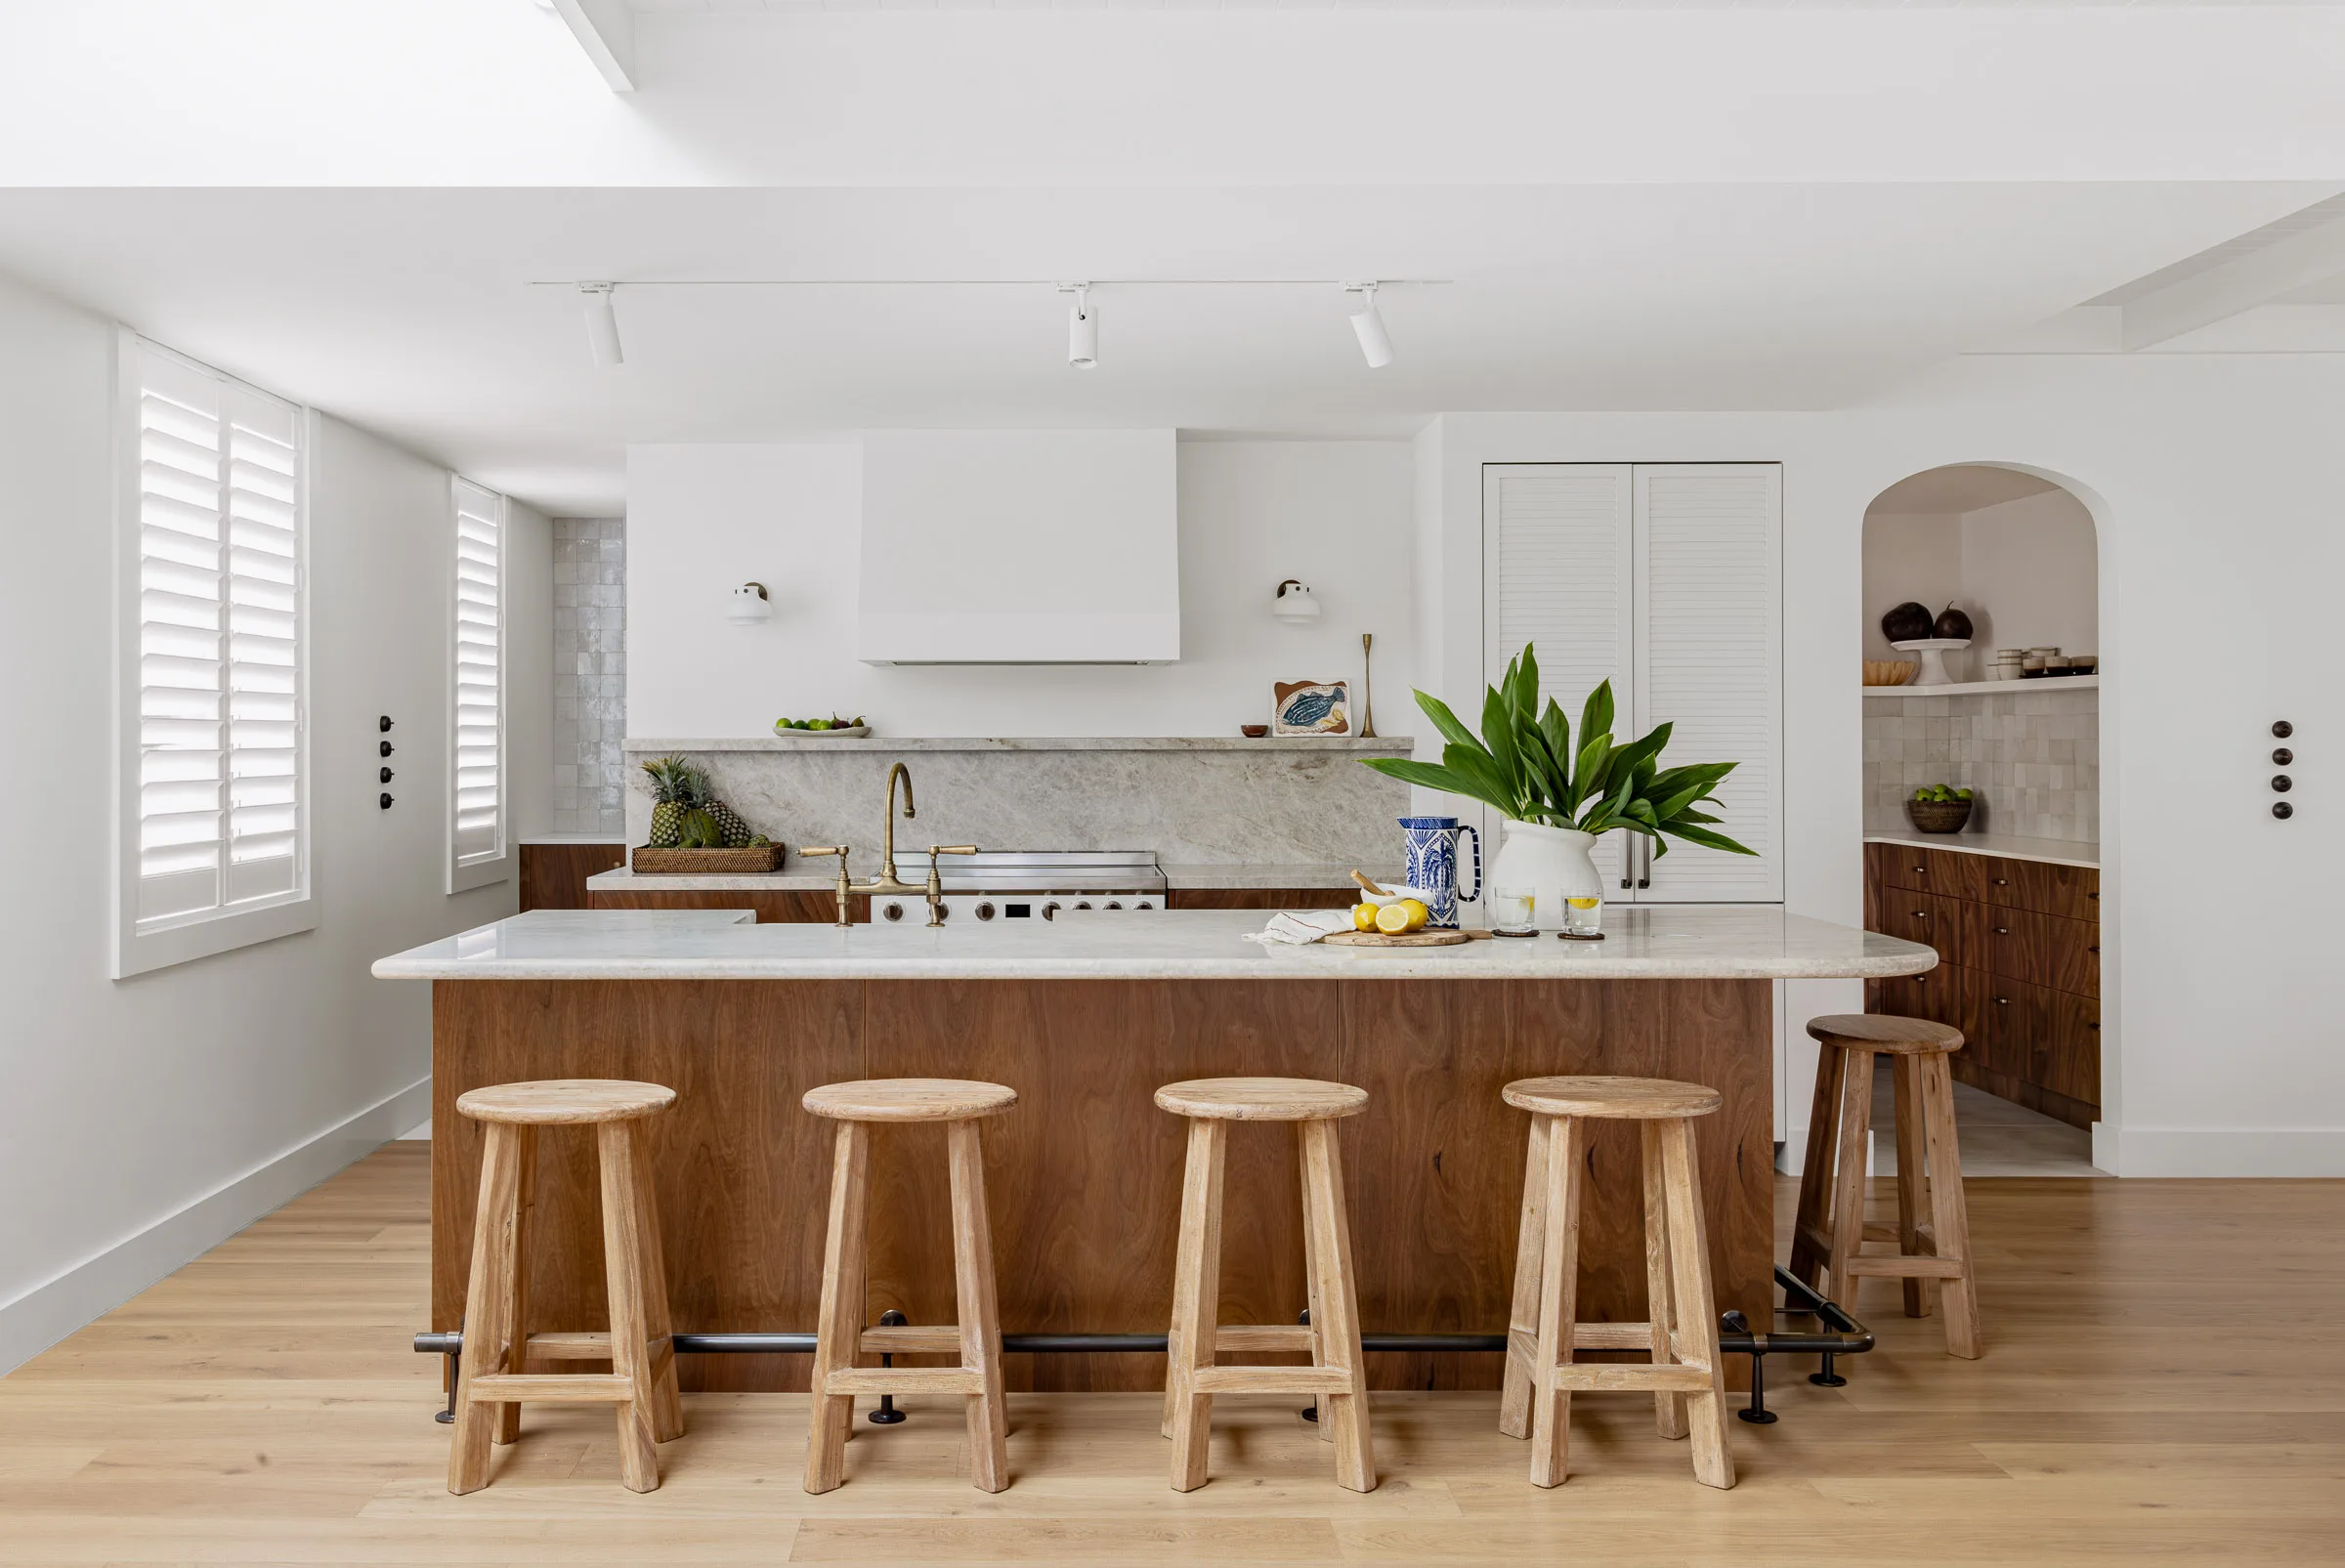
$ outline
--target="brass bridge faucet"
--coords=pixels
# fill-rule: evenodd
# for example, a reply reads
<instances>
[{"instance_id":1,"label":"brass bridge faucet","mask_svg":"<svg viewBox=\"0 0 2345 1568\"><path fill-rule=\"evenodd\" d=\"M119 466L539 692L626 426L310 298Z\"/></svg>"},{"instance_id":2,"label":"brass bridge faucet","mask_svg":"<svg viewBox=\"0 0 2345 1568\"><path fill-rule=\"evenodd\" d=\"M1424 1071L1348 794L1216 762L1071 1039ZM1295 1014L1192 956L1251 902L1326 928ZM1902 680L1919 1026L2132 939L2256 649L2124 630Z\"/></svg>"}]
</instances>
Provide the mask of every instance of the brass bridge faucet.
<instances>
[{"instance_id":1,"label":"brass bridge faucet","mask_svg":"<svg viewBox=\"0 0 2345 1568\"><path fill-rule=\"evenodd\" d=\"M882 861L878 873L862 884L852 881L848 867L849 845L801 847L800 857L836 856L840 864L835 891L837 927L850 925L850 897L857 894L891 894L925 895L930 910L929 926L943 925L940 878L935 858L943 854L976 854L976 846L931 846L929 870L925 886L906 883L899 877L894 851L894 829L897 783L903 783L903 818L913 821L917 816L912 781L907 766L900 761L892 765L887 778L888 795L883 819Z\"/></svg>"}]
</instances>

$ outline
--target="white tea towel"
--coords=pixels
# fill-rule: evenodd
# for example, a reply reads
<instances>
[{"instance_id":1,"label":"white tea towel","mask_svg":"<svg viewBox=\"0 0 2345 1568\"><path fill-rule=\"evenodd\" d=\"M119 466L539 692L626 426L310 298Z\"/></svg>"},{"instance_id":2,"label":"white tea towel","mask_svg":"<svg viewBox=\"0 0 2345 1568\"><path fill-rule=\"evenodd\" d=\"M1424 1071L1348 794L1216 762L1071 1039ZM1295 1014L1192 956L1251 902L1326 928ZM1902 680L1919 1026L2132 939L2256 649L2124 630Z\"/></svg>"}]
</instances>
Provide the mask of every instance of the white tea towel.
<instances>
[{"instance_id":1,"label":"white tea towel","mask_svg":"<svg viewBox=\"0 0 2345 1568\"><path fill-rule=\"evenodd\" d=\"M1355 928L1352 913L1347 910L1282 911L1273 915L1263 931L1244 934L1246 940L1266 943L1304 945L1318 942L1327 936Z\"/></svg>"}]
</instances>

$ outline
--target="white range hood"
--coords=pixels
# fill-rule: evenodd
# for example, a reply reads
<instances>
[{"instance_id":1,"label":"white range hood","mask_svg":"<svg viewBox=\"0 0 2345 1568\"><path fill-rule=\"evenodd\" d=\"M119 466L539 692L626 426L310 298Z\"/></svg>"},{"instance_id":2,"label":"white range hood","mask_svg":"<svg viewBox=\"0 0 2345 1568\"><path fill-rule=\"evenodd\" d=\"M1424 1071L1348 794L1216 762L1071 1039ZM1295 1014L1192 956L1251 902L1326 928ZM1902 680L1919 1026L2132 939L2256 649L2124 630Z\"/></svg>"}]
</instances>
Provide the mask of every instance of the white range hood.
<instances>
[{"instance_id":1,"label":"white range hood","mask_svg":"<svg viewBox=\"0 0 2345 1568\"><path fill-rule=\"evenodd\" d=\"M870 664L1152 663L1178 659L1179 626L1175 442L1172 429L1097 431L874 431L864 435L863 496L856 655Z\"/></svg>"}]
</instances>

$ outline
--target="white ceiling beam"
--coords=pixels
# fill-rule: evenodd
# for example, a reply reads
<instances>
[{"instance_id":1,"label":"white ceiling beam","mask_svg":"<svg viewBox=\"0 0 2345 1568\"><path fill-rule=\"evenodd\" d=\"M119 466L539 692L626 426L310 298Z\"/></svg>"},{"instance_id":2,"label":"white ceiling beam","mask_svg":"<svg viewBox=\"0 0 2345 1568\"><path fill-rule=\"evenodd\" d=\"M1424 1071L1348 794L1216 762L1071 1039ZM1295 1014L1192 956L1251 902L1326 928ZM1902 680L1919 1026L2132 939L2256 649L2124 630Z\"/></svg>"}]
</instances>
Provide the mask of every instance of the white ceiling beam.
<instances>
[{"instance_id":1,"label":"white ceiling beam","mask_svg":"<svg viewBox=\"0 0 2345 1568\"><path fill-rule=\"evenodd\" d=\"M626 0L552 0L553 6L613 91L629 93L635 89L634 16Z\"/></svg>"},{"instance_id":2,"label":"white ceiling beam","mask_svg":"<svg viewBox=\"0 0 2345 1568\"><path fill-rule=\"evenodd\" d=\"M2123 305L2123 346L2127 353L2145 349L2271 303L2294 291L2345 273L2345 218L2304 231Z\"/></svg>"}]
</instances>

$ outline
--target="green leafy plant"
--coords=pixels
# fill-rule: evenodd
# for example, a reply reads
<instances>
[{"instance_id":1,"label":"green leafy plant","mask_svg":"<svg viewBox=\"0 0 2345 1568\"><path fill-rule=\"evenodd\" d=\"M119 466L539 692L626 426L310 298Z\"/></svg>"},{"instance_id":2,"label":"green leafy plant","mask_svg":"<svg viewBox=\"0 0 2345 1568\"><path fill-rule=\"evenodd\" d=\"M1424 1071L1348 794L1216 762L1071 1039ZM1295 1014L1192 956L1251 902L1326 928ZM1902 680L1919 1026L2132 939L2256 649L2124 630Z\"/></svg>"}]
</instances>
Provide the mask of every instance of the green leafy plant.
<instances>
[{"instance_id":1,"label":"green leafy plant","mask_svg":"<svg viewBox=\"0 0 2345 1568\"><path fill-rule=\"evenodd\" d=\"M1614 700L1608 680L1588 697L1580 718L1576 751L1569 723L1554 699L1537 710L1539 676L1533 648L1528 644L1485 697L1478 739L1444 702L1419 691L1415 699L1447 741L1440 764L1386 758L1365 760L1370 769L1414 784L1488 803L1510 819L1598 834L1616 829L1642 833L1654 841L1656 857L1669 850L1664 835L1734 854L1756 853L1709 826L1723 820L1701 809L1737 762L1662 767L1659 758L1673 728L1668 722L1625 745L1613 741Z\"/></svg>"}]
</instances>

